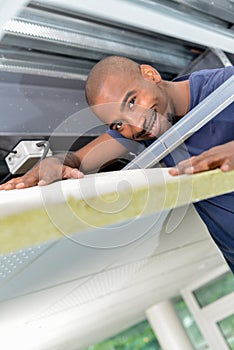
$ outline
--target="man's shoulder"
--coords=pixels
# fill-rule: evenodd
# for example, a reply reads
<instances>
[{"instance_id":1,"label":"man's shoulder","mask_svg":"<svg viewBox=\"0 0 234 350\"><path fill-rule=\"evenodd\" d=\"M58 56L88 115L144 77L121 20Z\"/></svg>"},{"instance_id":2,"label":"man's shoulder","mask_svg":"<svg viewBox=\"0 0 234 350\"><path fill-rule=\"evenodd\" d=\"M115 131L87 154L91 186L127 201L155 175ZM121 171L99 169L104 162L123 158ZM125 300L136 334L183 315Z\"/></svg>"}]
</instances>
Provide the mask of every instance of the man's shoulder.
<instances>
[{"instance_id":1,"label":"man's shoulder","mask_svg":"<svg viewBox=\"0 0 234 350\"><path fill-rule=\"evenodd\" d=\"M205 69L198 71L192 72L189 77L189 79L202 79L206 81L207 79L216 81L220 84L227 80L230 77L234 74L234 67L232 66L227 66L229 67L225 67L213 69Z\"/></svg>"},{"instance_id":2,"label":"man's shoulder","mask_svg":"<svg viewBox=\"0 0 234 350\"><path fill-rule=\"evenodd\" d=\"M223 82L233 75L234 75L234 68L233 66L229 66L227 67L218 68L210 69L205 69L197 71L193 71L190 73L176 77L173 81L180 81L196 79L197 80L211 79L220 80Z\"/></svg>"},{"instance_id":3,"label":"man's shoulder","mask_svg":"<svg viewBox=\"0 0 234 350\"><path fill-rule=\"evenodd\" d=\"M225 67L214 69L206 69L194 72L190 74L189 78L190 90L191 104L190 108L192 108L200 102L209 95L234 74L234 66Z\"/></svg>"}]
</instances>

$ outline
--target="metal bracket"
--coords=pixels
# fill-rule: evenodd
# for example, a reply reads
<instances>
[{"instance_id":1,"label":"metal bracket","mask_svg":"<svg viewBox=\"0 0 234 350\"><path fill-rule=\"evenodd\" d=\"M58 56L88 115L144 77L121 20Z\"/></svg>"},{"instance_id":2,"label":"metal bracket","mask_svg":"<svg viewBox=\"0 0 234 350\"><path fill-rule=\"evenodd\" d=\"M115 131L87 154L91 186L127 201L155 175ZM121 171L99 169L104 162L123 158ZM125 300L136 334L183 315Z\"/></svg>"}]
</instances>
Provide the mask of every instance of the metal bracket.
<instances>
[{"instance_id":1,"label":"metal bracket","mask_svg":"<svg viewBox=\"0 0 234 350\"><path fill-rule=\"evenodd\" d=\"M231 62L225 53L220 49L214 48L209 49L217 56L223 65L225 67L232 66L232 63Z\"/></svg>"},{"instance_id":2,"label":"metal bracket","mask_svg":"<svg viewBox=\"0 0 234 350\"><path fill-rule=\"evenodd\" d=\"M45 144L48 141L42 140L21 140L12 150L5 158L5 160L11 174L15 175L22 174L26 172L34 166L37 162L43 158L46 145ZM46 150L46 155L53 155L50 149Z\"/></svg>"}]
</instances>

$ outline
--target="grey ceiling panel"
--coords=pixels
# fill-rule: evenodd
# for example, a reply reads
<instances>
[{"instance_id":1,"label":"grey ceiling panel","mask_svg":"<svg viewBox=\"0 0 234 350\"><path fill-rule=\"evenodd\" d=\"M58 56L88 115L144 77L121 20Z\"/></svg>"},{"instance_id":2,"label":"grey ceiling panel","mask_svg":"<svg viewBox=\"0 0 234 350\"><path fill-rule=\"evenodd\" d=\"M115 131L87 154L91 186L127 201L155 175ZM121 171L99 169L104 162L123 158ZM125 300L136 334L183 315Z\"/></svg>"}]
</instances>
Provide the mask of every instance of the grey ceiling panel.
<instances>
[{"instance_id":1,"label":"grey ceiling panel","mask_svg":"<svg viewBox=\"0 0 234 350\"><path fill-rule=\"evenodd\" d=\"M42 9L30 8L26 8L19 16L6 24L4 28L6 34L1 43L7 47L16 47L30 51L25 53L29 61L36 60L36 55L32 56L32 51L36 50L48 54L57 54L64 58L64 68L69 65L64 56L73 58L73 72L76 73L76 70L82 67L77 59L81 59L93 62L93 64L104 56L109 55L121 55L130 57L139 61L147 61L158 65L165 71L175 74L188 64L197 55L196 52L192 52L191 48L181 43L176 43L171 40L168 42L161 39L160 37L143 34L129 29L123 29L81 18L74 18L65 14L47 12ZM9 53L2 51L2 56L4 60L8 60ZM56 69L56 65L50 68L52 71ZM39 64L42 58L38 55ZM88 69L93 66L87 63ZM84 72L87 76L87 68ZM37 69L41 68L38 63Z\"/></svg>"},{"instance_id":2,"label":"grey ceiling panel","mask_svg":"<svg viewBox=\"0 0 234 350\"><path fill-rule=\"evenodd\" d=\"M210 1L204 0L173 0L180 5L187 5L183 8L185 12L186 11L190 11L192 9L194 9L198 11L198 13L201 13L212 16L215 18L221 19L227 22L233 23L234 17L234 2L231 0L214 0Z\"/></svg>"},{"instance_id":3,"label":"grey ceiling panel","mask_svg":"<svg viewBox=\"0 0 234 350\"><path fill-rule=\"evenodd\" d=\"M96 5L93 11L82 11L82 6L88 6L92 1L83 2L75 1L48 0L46 1L31 1L28 6L24 8L18 16L5 24L5 35L1 42L0 69L17 72L62 77L64 74L68 78L85 80L90 69L100 59L108 55L123 55L141 62L151 63L160 71L165 79L171 79L185 70L205 49L204 45L196 43L195 37L186 33L187 41L181 39L177 26L173 28L174 33L173 38L163 34L159 24L158 29L147 27L147 21L140 19L133 24L129 13L129 21L113 21L111 12L101 16ZM217 35L233 35L232 28L234 15L233 4L232 0L205 2L207 1L167 0L163 1L157 0L135 0L130 2L124 1L117 2L122 6L131 5L132 10L141 8L144 15L149 8L151 13L160 14L168 16L168 29L175 25L170 21L171 15L176 19L197 25L197 28L202 27L211 32L217 32ZM211 45L208 41L206 46Z\"/></svg>"}]
</instances>

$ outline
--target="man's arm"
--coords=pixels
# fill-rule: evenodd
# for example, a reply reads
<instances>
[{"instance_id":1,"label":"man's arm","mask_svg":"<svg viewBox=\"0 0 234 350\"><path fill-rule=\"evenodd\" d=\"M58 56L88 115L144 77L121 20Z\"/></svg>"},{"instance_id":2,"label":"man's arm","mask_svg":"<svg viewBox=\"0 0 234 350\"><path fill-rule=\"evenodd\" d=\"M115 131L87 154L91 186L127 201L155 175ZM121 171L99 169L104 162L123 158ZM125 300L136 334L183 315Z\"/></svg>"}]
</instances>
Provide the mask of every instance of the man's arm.
<instances>
[{"instance_id":1,"label":"man's arm","mask_svg":"<svg viewBox=\"0 0 234 350\"><path fill-rule=\"evenodd\" d=\"M4 184L0 185L0 190L20 189L34 186L36 185L43 186L58 180L72 178L82 178L84 173L96 171L104 164L125 154L127 149L116 140L106 133L103 134L79 150L73 153L70 152L46 158L24 175L20 177L12 179Z\"/></svg>"},{"instance_id":2,"label":"man's arm","mask_svg":"<svg viewBox=\"0 0 234 350\"><path fill-rule=\"evenodd\" d=\"M204 152L197 156L192 157L188 159L177 164L177 166L173 168L169 171L171 175L190 174L201 172L213 169L218 168L225 172L226 171L234 170L234 140L225 144L214 147Z\"/></svg>"}]
</instances>

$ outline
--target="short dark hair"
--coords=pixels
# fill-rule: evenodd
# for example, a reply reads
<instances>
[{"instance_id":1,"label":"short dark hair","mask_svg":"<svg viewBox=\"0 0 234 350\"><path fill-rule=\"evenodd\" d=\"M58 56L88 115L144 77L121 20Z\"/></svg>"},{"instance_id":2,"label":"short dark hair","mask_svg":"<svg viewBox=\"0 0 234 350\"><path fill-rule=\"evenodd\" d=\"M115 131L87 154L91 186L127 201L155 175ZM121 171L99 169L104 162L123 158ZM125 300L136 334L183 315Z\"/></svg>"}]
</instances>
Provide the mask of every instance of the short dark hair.
<instances>
[{"instance_id":1,"label":"short dark hair","mask_svg":"<svg viewBox=\"0 0 234 350\"><path fill-rule=\"evenodd\" d=\"M113 76L115 75L119 76L120 73L128 74L129 75L136 76L136 73L140 73L140 65L136 62L132 60L125 57L117 56L108 56L99 61L91 70L86 81L86 86L85 91L86 99L89 105L95 105L96 99L100 93L103 85L107 77L111 75Z\"/></svg>"}]
</instances>

